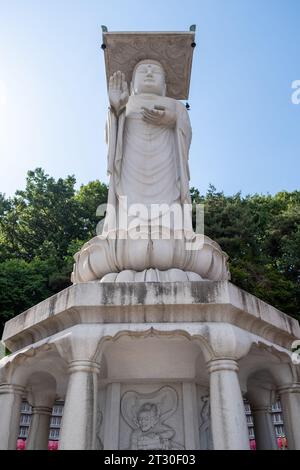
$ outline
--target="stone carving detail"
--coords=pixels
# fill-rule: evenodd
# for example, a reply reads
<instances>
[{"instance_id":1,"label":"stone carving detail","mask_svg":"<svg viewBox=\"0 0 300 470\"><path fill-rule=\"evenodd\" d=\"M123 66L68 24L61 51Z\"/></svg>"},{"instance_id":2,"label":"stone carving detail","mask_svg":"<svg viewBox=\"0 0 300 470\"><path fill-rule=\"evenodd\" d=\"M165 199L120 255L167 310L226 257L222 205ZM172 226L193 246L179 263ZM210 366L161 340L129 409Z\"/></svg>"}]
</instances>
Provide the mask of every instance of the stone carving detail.
<instances>
[{"instance_id":1,"label":"stone carving detail","mask_svg":"<svg viewBox=\"0 0 300 470\"><path fill-rule=\"evenodd\" d=\"M211 428L211 418L210 403L210 399L208 395L201 397L201 401L200 422L199 430L200 438L200 446L201 450L213 450L213 444Z\"/></svg>"},{"instance_id":2,"label":"stone carving detail","mask_svg":"<svg viewBox=\"0 0 300 470\"><path fill-rule=\"evenodd\" d=\"M104 447L103 444L101 437L101 430L103 419L103 414L99 406L97 411L96 430L96 449L99 450L103 450Z\"/></svg>"},{"instance_id":3,"label":"stone carving detail","mask_svg":"<svg viewBox=\"0 0 300 470\"><path fill-rule=\"evenodd\" d=\"M101 282L167 282L179 282L194 281L198 281L202 279L198 274L187 271L183 271L178 269L172 269L164 271L161 271L157 269L150 269L152 268L139 272L131 270L125 270L118 273L111 273L104 276L101 280Z\"/></svg>"},{"instance_id":4,"label":"stone carving detail","mask_svg":"<svg viewBox=\"0 0 300 470\"><path fill-rule=\"evenodd\" d=\"M176 391L169 386L165 386L153 393L139 393L135 391L128 391L124 393L121 402L121 413L124 420L132 429L130 437L130 449L141 450L183 449L184 447L174 440L176 433L175 429L165 423L176 411L178 406L178 396Z\"/></svg>"},{"instance_id":5,"label":"stone carving detail","mask_svg":"<svg viewBox=\"0 0 300 470\"><path fill-rule=\"evenodd\" d=\"M106 46L105 54L107 81L114 72L121 70L125 75L126 80L130 82L133 70L136 64L147 57L161 62L165 70L167 70L166 78L168 94L171 98L183 100L188 98L188 91L189 87L193 48L191 46L195 39L195 35L193 32L177 33L132 33L125 38L123 33L104 34L104 42Z\"/></svg>"}]
</instances>

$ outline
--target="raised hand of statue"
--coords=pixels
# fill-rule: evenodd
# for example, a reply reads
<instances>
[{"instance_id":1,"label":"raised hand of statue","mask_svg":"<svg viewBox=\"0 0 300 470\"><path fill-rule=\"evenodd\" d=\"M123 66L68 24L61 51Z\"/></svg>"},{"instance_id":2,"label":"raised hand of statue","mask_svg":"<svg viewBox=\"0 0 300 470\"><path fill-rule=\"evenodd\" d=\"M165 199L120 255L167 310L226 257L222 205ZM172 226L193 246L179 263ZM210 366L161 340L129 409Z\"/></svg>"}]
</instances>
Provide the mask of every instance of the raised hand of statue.
<instances>
[{"instance_id":1,"label":"raised hand of statue","mask_svg":"<svg viewBox=\"0 0 300 470\"><path fill-rule=\"evenodd\" d=\"M174 127L176 122L176 114L172 111L162 106L155 106L151 110L150 108L142 107L142 119L147 123L159 126L168 127Z\"/></svg>"},{"instance_id":2,"label":"raised hand of statue","mask_svg":"<svg viewBox=\"0 0 300 470\"><path fill-rule=\"evenodd\" d=\"M128 101L129 97L128 87L126 82L124 73L117 71L110 77L109 84L109 98L110 104L113 108L118 115L125 107Z\"/></svg>"}]
</instances>

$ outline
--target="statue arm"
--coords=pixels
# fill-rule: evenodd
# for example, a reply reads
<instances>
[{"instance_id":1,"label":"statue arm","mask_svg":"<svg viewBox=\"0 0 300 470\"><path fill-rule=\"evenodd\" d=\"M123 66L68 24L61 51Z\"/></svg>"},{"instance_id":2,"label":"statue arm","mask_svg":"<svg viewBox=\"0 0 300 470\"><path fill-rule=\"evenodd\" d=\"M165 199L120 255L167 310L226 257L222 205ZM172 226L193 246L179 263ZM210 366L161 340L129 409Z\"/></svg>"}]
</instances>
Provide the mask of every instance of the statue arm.
<instances>
[{"instance_id":1,"label":"statue arm","mask_svg":"<svg viewBox=\"0 0 300 470\"><path fill-rule=\"evenodd\" d=\"M107 171L110 176L118 172L118 163L121 160L122 150L123 132L125 120L125 111L129 96L127 83L125 79L125 75L119 71L117 71L110 77L109 84L109 88L108 92L110 105L106 126L106 142L108 146L108 164Z\"/></svg>"},{"instance_id":2,"label":"statue arm","mask_svg":"<svg viewBox=\"0 0 300 470\"><path fill-rule=\"evenodd\" d=\"M165 430L160 433L160 437L163 439L168 439L168 440L172 439L175 435L175 431L174 430L170 428Z\"/></svg>"},{"instance_id":3,"label":"statue arm","mask_svg":"<svg viewBox=\"0 0 300 470\"><path fill-rule=\"evenodd\" d=\"M178 113L177 122L177 127L183 135L186 141L187 151L187 159L188 157L188 152L191 144L192 136L192 130L189 116L188 112L186 108L181 102L177 102L177 110L178 108L177 115Z\"/></svg>"},{"instance_id":4,"label":"statue arm","mask_svg":"<svg viewBox=\"0 0 300 470\"><path fill-rule=\"evenodd\" d=\"M118 119L114 112L110 108L108 114L106 124L105 135L106 139L106 143L108 147L107 166L107 171L108 175L112 175L113 173L114 160L116 148L117 134L118 123Z\"/></svg>"},{"instance_id":5,"label":"statue arm","mask_svg":"<svg viewBox=\"0 0 300 470\"><path fill-rule=\"evenodd\" d=\"M123 109L121 113L117 116L115 112L110 107L108 114L106 125L106 142L108 146L107 167L107 171L108 175L116 177L115 178L116 185L120 178L121 163L123 150L123 135L125 122L126 108Z\"/></svg>"},{"instance_id":6,"label":"statue arm","mask_svg":"<svg viewBox=\"0 0 300 470\"><path fill-rule=\"evenodd\" d=\"M189 116L187 111L185 107L181 102L177 102L177 114L176 135L177 139L178 159L179 171L180 177L180 181L181 203L190 203L189 182L190 176L188 160L189 160L189 152L192 136L192 131Z\"/></svg>"},{"instance_id":7,"label":"statue arm","mask_svg":"<svg viewBox=\"0 0 300 470\"><path fill-rule=\"evenodd\" d=\"M159 435L160 438L163 439L172 439L175 435L176 433L174 429L169 426L165 424L159 424L154 428L154 432Z\"/></svg>"}]
</instances>

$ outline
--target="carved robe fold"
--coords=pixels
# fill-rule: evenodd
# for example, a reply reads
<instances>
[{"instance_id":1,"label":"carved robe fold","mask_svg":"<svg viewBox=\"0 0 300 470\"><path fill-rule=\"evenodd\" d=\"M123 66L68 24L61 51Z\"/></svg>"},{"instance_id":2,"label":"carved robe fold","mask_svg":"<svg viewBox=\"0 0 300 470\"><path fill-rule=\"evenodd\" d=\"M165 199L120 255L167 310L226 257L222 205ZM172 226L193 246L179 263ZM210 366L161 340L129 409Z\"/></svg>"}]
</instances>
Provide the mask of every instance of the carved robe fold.
<instances>
[{"instance_id":1,"label":"carved robe fold","mask_svg":"<svg viewBox=\"0 0 300 470\"><path fill-rule=\"evenodd\" d=\"M182 204L190 202L189 187L188 154L191 141L191 128L188 114L186 108L182 103L170 98L149 95L149 97L139 96L131 96L125 110L117 117L113 112L109 111L107 126L108 160L108 171L110 178L108 202L115 207L123 203L121 196L127 196L127 209L133 204L142 204L149 208L151 204L166 204L170 206L174 203ZM142 120L142 106L151 108L155 105L163 106L175 112L177 117L175 128L152 125ZM108 231L114 229L115 222L108 214L107 227Z\"/></svg>"}]
</instances>

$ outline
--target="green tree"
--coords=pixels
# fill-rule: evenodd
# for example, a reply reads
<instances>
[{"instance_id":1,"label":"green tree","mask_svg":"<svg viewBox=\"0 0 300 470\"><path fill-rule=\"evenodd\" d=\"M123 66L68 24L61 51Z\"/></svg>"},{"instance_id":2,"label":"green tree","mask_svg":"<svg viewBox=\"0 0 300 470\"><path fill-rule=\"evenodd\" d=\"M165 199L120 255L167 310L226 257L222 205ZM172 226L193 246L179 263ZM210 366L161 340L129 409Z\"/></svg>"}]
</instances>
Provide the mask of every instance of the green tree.
<instances>
[{"instance_id":1,"label":"green tree","mask_svg":"<svg viewBox=\"0 0 300 470\"><path fill-rule=\"evenodd\" d=\"M101 204L106 204L108 195L108 186L104 184L97 180L84 185L82 185L79 190L75 196L75 199L79 205L81 214L80 218L81 228L81 235L82 239L87 240L95 236L96 234L96 228L98 223L101 219L97 214L97 209Z\"/></svg>"},{"instance_id":2,"label":"green tree","mask_svg":"<svg viewBox=\"0 0 300 470\"><path fill-rule=\"evenodd\" d=\"M240 192L233 196L227 196L211 187L205 198L205 233L219 243L224 251L228 253L231 274L233 283L300 320L300 191L282 192L272 196L257 195L242 197Z\"/></svg>"},{"instance_id":3,"label":"green tree","mask_svg":"<svg viewBox=\"0 0 300 470\"><path fill-rule=\"evenodd\" d=\"M30 262L20 259L11 259L0 263L0 330L2 330L5 322L14 316L24 311L33 305L43 300L54 293L49 282L50 278L53 274L56 268L55 264L50 261L44 260L34 260Z\"/></svg>"},{"instance_id":4,"label":"green tree","mask_svg":"<svg viewBox=\"0 0 300 470\"><path fill-rule=\"evenodd\" d=\"M69 243L75 238L80 236L81 231L80 220L80 207L75 198L75 177L69 176L65 179L55 179L47 175L41 168L28 172L26 187L24 191L17 191L15 197L9 200L9 207L0 219L2 242L6 249L5 256L8 249L11 256L30 261L37 257L41 259L54 258L58 261L62 259L67 250Z\"/></svg>"}]
</instances>

